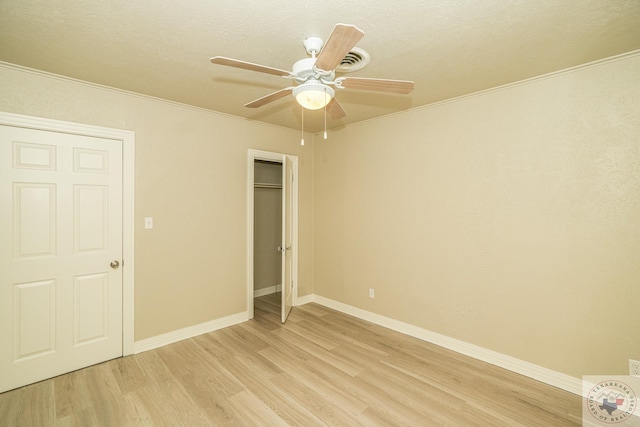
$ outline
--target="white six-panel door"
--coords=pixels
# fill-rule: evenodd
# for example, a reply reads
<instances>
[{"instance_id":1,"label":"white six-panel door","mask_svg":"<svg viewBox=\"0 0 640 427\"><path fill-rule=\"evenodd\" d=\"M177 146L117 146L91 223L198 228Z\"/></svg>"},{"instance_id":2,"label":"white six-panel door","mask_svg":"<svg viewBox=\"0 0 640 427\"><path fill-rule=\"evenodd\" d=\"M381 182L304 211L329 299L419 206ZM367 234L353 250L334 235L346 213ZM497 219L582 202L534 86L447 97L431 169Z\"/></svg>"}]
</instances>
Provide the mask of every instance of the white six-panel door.
<instances>
[{"instance_id":1,"label":"white six-panel door","mask_svg":"<svg viewBox=\"0 0 640 427\"><path fill-rule=\"evenodd\" d=\"M5 126L0 126L0 392L1 392L123 355L122 339L122 141Z\"/></svg>"}]
</instances>

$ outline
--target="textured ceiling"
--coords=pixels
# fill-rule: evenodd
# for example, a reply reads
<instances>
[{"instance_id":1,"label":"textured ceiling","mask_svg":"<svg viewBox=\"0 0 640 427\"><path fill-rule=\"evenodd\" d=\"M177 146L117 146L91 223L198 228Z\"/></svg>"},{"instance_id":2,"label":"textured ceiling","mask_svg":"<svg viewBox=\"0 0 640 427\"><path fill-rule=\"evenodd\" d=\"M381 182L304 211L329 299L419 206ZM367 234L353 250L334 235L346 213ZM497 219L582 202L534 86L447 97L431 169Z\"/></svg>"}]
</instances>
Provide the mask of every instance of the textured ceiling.
<instances>
[{"instance_id":1,"label":"textured ceiling","mask_svg":"<svg viewBox=\"0 0 640 427\"><path fill-rule=\"evenodd\" d=\"M327 37L336 23L355 24L366 34L357 45L371 55L371 64L351 76L414 80L417 88L409 95L340 90L336 94L347 114L346 118L327 122L330 128L419 106L536 76L635 50L640 49L640 0L326 0L319 2L244 0L0 0L0 61L292 128L300 129L300 108L292 98L284 98L259 109L243 108L245 103L290 85L291 81L269 75L210 64L209 58L218 55L289 70L294 62L307 56L301 41L308 36ZM305 113L305 130L319 131L323 122L322 111Z\"/></svg>"}]
</instances>

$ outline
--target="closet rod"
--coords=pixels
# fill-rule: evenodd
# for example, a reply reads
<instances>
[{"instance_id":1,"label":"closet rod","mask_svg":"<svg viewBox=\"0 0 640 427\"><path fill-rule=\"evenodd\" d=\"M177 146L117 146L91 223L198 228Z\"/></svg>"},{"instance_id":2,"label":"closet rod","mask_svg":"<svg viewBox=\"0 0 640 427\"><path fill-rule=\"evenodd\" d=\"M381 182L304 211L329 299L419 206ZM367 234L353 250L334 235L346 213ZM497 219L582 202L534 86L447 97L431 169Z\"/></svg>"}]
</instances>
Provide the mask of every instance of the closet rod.
<instances>
[{"instance_id":1,"label":"closet rod","mask_svg":"<svg viewBox=\"0 0 640 427\"><path fill-rule=\"evenodd\" d=\"M282 189L282 185L280 184L259 183L254 183L254 188L263 188L278 189Z\"/></svg>"}]
</instances>

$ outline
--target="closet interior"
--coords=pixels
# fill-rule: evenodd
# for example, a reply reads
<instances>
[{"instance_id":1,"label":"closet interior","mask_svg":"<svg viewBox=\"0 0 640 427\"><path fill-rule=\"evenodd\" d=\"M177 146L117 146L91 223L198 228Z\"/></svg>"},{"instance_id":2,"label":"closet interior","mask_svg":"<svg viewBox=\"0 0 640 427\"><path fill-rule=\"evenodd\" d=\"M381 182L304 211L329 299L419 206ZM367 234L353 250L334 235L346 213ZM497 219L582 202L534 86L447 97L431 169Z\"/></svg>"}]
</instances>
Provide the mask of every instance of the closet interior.
<instances>
[{"instance_id":1,"label":"closet interior","mask_svg":"<svg viewBox=\"0 0 640 427\"><path fill-rule=\"evenodd\" d=\"M254 252L253 257L254 269L254 298L261 297L281 292L282 276L282 262L281 253L278 249L282 242L282 163L262 160L254 160Z\"/></svg>"}]
</instances>

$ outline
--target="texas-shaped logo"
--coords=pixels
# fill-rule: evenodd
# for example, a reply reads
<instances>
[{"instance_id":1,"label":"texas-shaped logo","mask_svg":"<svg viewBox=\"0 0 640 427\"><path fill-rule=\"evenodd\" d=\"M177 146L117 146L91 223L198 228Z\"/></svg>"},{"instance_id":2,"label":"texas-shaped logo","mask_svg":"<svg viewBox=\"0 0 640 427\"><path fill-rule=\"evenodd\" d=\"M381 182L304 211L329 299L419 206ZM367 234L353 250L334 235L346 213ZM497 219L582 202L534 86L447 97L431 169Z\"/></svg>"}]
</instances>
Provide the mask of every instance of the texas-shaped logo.
<instances>
[{"instance_id":1,"label":"texas-shaped logo","mask_svg":"<svg viewBox=\"0 0 640 427\"><path fill-rule=\"evenodd\" d=\"M602 403L599 407L601 410L605 410L609 415L612 415L614 411L623 406L625 400L622 394L611 391L608 395L602 395L603 398Z\"/></svg>"}]
</instances>

